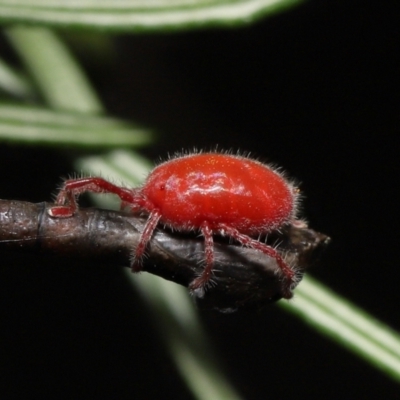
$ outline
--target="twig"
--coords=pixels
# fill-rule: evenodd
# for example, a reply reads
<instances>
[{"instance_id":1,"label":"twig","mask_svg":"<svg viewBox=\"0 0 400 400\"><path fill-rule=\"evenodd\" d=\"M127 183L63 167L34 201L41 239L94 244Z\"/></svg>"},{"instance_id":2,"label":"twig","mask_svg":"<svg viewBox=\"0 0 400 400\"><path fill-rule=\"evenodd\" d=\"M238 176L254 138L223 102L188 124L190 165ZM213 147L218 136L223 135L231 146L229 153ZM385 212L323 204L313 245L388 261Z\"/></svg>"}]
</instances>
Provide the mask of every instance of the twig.
<instances>
[{"instance_id":1,"label":"twig","mask_svg":"<svg viewBox=\"0 0 400 400\"><path fill-rule=\"evenodd\" d=\"M146 218L124 212L95 209L80 209L73 217L63 219L51 218L47 211L53 204L45 203L33 203L5 200L0 200L0 244L2 248L41 252L67 257L88 259L106 264L125 266L129 266L132 252L139 240ZM215 257L214 284L207 289L203 295L197 294L197 301L202 307L215 308L221 311L230 311L240 308L257 308L282 298L282 286L278 268L274 259L266 256L255 250L227 243L222 239L217 238L215 245ZM175 233L159 228L155 233L147 250L147 256L143 261L143 270L179 284L186 286L203 271L204 247L203 240L194 234ZM314 257L315 251L324 247L329 239L324 235L310 229L290 227L278 237L269 237L268 241L279 242L279 247L284 250L291 263L296 263L301 276Z\"/></svg>"}]
</instances>

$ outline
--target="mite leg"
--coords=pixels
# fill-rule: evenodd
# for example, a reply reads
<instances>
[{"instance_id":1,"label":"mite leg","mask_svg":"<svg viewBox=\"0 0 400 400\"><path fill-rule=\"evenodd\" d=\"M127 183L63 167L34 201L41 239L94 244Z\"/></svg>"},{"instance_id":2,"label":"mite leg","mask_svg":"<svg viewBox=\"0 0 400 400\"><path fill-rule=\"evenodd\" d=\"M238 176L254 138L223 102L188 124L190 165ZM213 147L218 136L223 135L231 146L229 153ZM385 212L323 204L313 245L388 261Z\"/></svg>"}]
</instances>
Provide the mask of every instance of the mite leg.
<instances>
[{"instance_id":1,"label":"mite leg","mask_svg":"<svg viewBox=\"0 0 400 400\"><path fill-rule=\"evenodd\" d=\"M275 259L285 279L285 287L283 295L284 298L288 299L294 297L291 290L293 284L294 285L296 281L296 276L295 272L283 259L279 252L270 246L264 243L258 241L246 235L241 233L236 229L226 225L220 224L219 229L220 233L227 235L231 237L239 242L244 246L252 248L260 251L270 257Z\"/></svg>"},{"instance_id":2,"label":"mite leg","mask_svg":"<svg viewBox=\"0 0 400 400\"><path fill-rule=\"evenodd\" d=\"M193 280L189 285L189 289L192 290L204 288L210 281L212 275L212 271L214 262L214 249L213 232L207 223L204 223L201 228L201 231L204 237L205 243L205 260L206 262L205 267L201 275Z\"/></svg>"},{"instance_id":3,"label":"mite leg","mask_svg":"<svg viewBox=\"0 0 400 400\"><path fill-rule=\"evenodd\" d=\"M137 248L136 248L132 262L132 272L140 272L142 269L141 260L144 254L146 247L152 236L161 217L160 211L153 211L150 215L141 234Z\"/></svg>"},{"instance_id":4,"label":"mite leg","mask_svg":"<svg viewBox=\"0 0 400 400\"><path fill-rule=\"evenodd\" d=\"M99 177L89 177L87 178L73 179L65 181L62 188L58 194L55 202L57 205L49 209L49 215L53 217L64 218L70 217L77 211L78 207L76 197L85 192L102 193L111 193L116 195L125 203L134 204L139 200L135 196L133 190L117 186Z\"/></svg>"}]
</instances>

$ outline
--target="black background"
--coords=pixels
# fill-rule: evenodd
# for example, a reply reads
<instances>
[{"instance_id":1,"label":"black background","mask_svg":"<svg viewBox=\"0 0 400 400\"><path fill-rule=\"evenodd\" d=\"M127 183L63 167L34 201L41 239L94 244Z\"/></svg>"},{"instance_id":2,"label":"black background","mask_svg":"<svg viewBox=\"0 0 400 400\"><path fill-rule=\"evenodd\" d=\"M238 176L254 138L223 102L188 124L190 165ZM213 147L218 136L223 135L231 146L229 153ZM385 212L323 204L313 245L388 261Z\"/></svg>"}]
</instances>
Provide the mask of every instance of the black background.
<instances>
[{"instance_id":1,"label":"black background","mask_svg":"<svg viewBox=\"0 0 400 400\"><path fill-rule=\"evenodd\" d=\"M400 330L398 311L400 305L397 230L398 212L399 42L398 7L388 2L309 1L302 6L243 29L201 31L160 35L120 36L114 39L115 59L103 64L78 54L95 86L111 114L146 124L159 132L158 144L142 152L154 160L180 149L221 147L250 151L261 159L277 163L302 182L304 214L314 228L330 235L333 241L312 275L393 328ZM144 399L173 397L178 400L192 398L152 325L148 309L128 285L119 270L95 265L78 266L19 255L3 255L0 264L0 317L1 379L6 397L53 395L59 397L85 398L89 396ZM288 399L293 397L335 399L341 398L398 399L398 386L379 371L315 332L303 323L274 305L261 312L227 315L209 312L200 313L225 372L245 399L276 398ZM2 172L0 178L2 198L36 201L50 200L62 177L71 172L76 151L1 144L0 151Z\"/></svg>"}]
</instances>

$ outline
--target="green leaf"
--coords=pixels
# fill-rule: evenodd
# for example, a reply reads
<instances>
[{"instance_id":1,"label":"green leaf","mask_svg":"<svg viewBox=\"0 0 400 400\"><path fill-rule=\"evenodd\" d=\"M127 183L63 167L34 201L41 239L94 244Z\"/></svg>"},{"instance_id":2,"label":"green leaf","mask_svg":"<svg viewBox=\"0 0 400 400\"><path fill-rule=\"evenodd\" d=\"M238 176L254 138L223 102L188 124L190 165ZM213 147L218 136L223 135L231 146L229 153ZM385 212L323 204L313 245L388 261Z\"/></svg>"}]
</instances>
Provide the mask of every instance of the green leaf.
<instances>
[{"instance_id":1,"label":"green leaf","mask_svg":"<svg viewBox=\"0 0 400 400\"><path fill-rule=\"evenodd\" d=\"M148 144L152 138L150 133L144 129L115 119L74 113L57 112L35 107L4 105L0 105L0 139L16 142L51 144L60 144L73 146L108 147L135 146Z\"/></svg>"},{"instance_id":2,"label":"green leaf","mask_svg":"<svg viewBox=\"0 0 400 400\"><path fill-rule=\"evenodd\" d=\"M307 275L296 289L296 296L292 302L279 302L279 305L301 318L320 332L366 360L374 367L380 369L400 383L400 334L395 331L349 301L343 298L316 280Z\"/></svg>"},{"instance_id":3,"label":"green leaf","mask_svg":"<svg viewBox=\"0 0 400 400\"><path fill-rule=\"evenodd\" d=\"M24 98L33 98L34 96L33 88L28 80L20 74L16 72L10 67L0 58L0 88L5 91L16 97Z\"/></svg>"},{"instance_id":4,"label":"green leaf","mask_svg":"<svg viewBox=\"0 0 400 400\"><path fill-rule=\"evenodd\" d=\"M0 0L0 21L7 22L18 22L56 26L97 29L112 31L174 30L210 26L229 26L247 24L270 14L303 2L303 0L148 0L73 0L69 1L61 0Z\"/></svg>"},{"instance_id":5,"label":"green leaf","mask_svg":"<svg viewBox=\"0 0 400 400\"><path fill-rule=\"evenodd\" d=\"M103 111L102 105L76 60L71 56L68 48L50 31L44 28L38 27L31 27L15 26L7 29L6 33L11 43L25 64L27 69L39 88L43 97L52 108L59 110L75 112L96 114Z\"/></svg>"}]
</instances>

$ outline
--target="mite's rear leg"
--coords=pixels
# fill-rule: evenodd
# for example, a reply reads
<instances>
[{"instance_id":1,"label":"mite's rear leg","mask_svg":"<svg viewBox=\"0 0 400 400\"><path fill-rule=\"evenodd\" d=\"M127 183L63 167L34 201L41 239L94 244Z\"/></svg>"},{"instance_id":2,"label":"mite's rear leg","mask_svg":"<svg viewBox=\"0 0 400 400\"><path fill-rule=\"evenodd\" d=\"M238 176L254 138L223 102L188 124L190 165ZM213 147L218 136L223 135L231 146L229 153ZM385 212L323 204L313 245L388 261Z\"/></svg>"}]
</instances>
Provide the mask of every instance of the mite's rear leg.
<instances>
[{"instance_id":1,"label":"mite's rear leg","mask_svg":"<svg viewBox=\"0 0 400 400\"><path fill-rule=\"evenodd\" d=\"M220 233L231 237L239 242L244 246L252 248L258 250L262 252L268 256L274 258L284 277L285 281L285 285L283 293L284 298L288 299L293 297L292 288L296 282L296 275L294 270L284 261L282 257L277 250L270 246L266 244L256 240L246 235L241 233L236 229L226 225L222 224L218 227L220 228Z\"/></svg>"},{"instance_id":2,"label":"mite's rear leg","mask_svg":"<svg viewBox=\"0 0 400 400\"><path fill-rule=\"evenodd\" d=\"M132 262L131 266L132 268L132 272L139 272L142 270L142 266L141 261L146 249L147 245L151 239L154 232L161 217L160 211L153 211L150 215L141 234L138 245L135 251Z\"/></svg>"},{"instance_id":3,"label":"mite's rear leg","mask_svg":"<svg viewBox=\"0 0 400 400\"><path fill-rule=\"evenodd\" d=\"M73 179L65 181L62 188L58 194L55 202L56 206L50 208L48 212L50 216L60 218L67 218L72 216L77 211L78 207L76 197L85 192L102 193L111 193L117 195L121 200L124 203L135 205L137 198L135 198L134 191L129 189L117 186L99 177L89 177L87 178Z\"/></svg>"},{"instance_id":4,"label":"mite's rear leg","mask_svg":"<svg viewBox=\"0 0 400 400\"><path fill-rule=\"evenodd\" d=\"M201 227L201 231L204 237L205 249L205 266L203 271L201 275L194 279L189 285L189 289L193 291L197 289L205 289L210 282L212 275L213 266L214 262L214 249L213 232L207 223L203 223Z\"/></svg>"}]
</instances>

